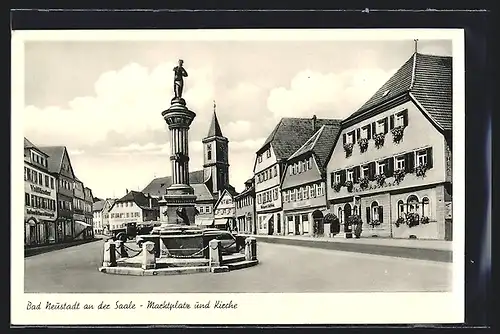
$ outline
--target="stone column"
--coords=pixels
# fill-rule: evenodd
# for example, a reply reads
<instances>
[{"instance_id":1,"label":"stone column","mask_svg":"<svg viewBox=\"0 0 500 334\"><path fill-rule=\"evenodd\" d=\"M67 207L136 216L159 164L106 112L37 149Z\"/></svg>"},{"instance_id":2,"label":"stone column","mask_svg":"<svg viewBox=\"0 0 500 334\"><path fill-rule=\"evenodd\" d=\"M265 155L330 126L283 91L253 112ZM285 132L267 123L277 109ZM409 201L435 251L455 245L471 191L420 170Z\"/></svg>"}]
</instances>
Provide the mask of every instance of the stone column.
<instances>
[{"instance_id":1,"label":"stone column","mask_svg":"<svg viewBox=\"0 0 500 334\"><path fill-rule=\"evenodd\" d=\"M222 259L221 244L220 240L216 240L214 239L209 242L210 263L211 268L212 267L220 267L222 263Z\"/></svg>"},{"instance_id":2,"label":"stone column","mask_svg":"<svg viewBox=\"0 0 500 334\"><path fill-rule=\"evenodd\" d=\"M255 238L253 237L249 237L245 239L245 260L250 261L257 260L257 243Z\"/></svg>"},{"instance_id":3,"label":"stone column","mask_svg":"<svg viewBox=\"0 0 500 334\"><path fill-rule=\"evenodd\" d=\"M114 242L111 240L109 240L104 243L104 248L103 267L112 267L116 266L116 251Z\"/></svg>"},{"instance_id":4,"label":"stone column","mask_svg":"<svg viewBox=\"0 0 500 334\"><path fill-rule=\"evenodd\" d=\"M189 152L188 148L189 140L188 134L190 126L197 114L187 108L185 100L181 98L172 99L170 108L162 112L163 117L168 126L170 133L170 137L171 153L170 157L172 173L172 184L167 190L167 192L160 204L160 221L171 224L180 223L194 225L195 207L196 195L195 197L193 189L189 184ZM183 218L177 214L177 208L183 208L187 216Z\"/></svg>"},{"instance_id":5,"label":"stone column","mask_svg":"<svg viewBox=\"0 0 500 334\"><path fill-rule=\"evenodd\" d=\"M152 242L147 241L142 244L142 269L146 270L151 269L155 269L156 267L155 246L156 245Z\"/></svg>"}]
</instances>

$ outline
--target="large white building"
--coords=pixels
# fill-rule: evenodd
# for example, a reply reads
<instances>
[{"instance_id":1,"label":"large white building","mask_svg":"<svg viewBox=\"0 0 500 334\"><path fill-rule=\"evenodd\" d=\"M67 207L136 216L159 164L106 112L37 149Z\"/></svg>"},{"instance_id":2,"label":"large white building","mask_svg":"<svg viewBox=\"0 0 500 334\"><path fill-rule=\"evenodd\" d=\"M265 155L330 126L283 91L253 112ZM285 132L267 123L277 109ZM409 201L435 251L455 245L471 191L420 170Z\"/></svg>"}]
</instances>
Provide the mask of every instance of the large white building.
<instances>
[{"instance_id":1,"label":"large white building","mask_svg":"<svg viewBox=\"0 0 500 334\"><path fill-rule=\"evenodd\" d=\"M111 232L115 230L125 228L127 223L140 223L160 220L159 219L159 208L157 199L143 194L143 193L135 191L131 191L123 197L115 201L111 206L109 212L109 229Z\"/></svg>"},{"instance_id":2,"label":"large white building","mask_svg":"<svg viewBox=\"0 0 500 334\"><path fill-rule=\"evenodd\" d=\"M29 141L28 139L24 138L24 172L25 194L25 246L30 246L56 242L56 230L55 221L57 218L57 205L56 184L55 179L48 171L48 155L43 152Z\"/></svg>"}]
</instances>

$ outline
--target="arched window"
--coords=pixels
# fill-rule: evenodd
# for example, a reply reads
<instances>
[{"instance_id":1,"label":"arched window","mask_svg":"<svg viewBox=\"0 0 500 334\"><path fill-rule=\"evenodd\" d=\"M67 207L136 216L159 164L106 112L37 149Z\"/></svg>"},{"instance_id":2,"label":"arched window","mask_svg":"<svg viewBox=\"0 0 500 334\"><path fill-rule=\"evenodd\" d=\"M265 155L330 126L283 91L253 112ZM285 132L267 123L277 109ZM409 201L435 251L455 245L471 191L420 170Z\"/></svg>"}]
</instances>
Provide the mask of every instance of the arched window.
<instances>
[{"instance_id":1,"label":"arched window","mask_svg":"<svg viewBox=\"0 0 500 334\"><path fill-rule=\"evenodd\" d=\"M207 159L210 160L212 159L212 146L213 145L209 144L207 146Z\"/></svg>"},{"instance_id":2,"label":"arched window","mask_svg":"<svg viewBox=\"0 0 500 334\"><path fill-rule=\"evenodd\" d=\"M429 217L430 217L430 202L428 198L426 197L425 196L422 200L422 216Z\"/></svg>"},{"instance_id":3,"label":"arched window","mask_svg":"<svg viewBox=\"0 0 500 334\"><path fill-rule=\"evenodd\" d=\"M397 205L398 207L398 218L404 216L405 206L403 201L401 200L399 200Z\"/></svg>"},{"instance_id":4,"label":"arched window","mask_svg":"<svg viewBox=\"0 0 500 334\"><path fill-rule=\"evenodd\" d=\"M343 223L343 211L341 207L339 207L338 210L338 216L337 214L340 223Z\"/></svg>"},{"instance_id":5,"label":"arched window","mask_svg":"<svg viewBox=\"0 0 500 334\"><path fill-rule=\"evenodd\" d=\"M419 213L419 206L418 197L414 195L412 195L408 197L407 204L407 209L408 213Z\"/></svg>"},{"instance_id":6,"label":"arched window","mask_svg":"<svg viewBox=\"0 0 500 334\"><path fill-rule=\"evenodd\" d=\"M379 220L378 207L379 207L378 202L374 201L371 205L372 213L372 219L373 221L377 221Z\"/></svg>"}]
</instances>

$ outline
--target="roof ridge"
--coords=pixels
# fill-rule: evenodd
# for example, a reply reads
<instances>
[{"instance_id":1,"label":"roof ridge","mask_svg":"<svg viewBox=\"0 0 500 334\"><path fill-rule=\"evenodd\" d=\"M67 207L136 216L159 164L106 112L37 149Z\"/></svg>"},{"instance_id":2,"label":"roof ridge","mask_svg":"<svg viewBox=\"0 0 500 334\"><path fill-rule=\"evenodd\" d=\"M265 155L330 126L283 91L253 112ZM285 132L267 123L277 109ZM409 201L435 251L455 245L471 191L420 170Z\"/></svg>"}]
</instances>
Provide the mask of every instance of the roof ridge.
<instances>
[{"instance_id":1,"label":"roof ridge","mask_svg":"<svg viewBox=\"0 0 500 334\"><path fill-rule=\"evenodd\" d=\"M415 80L416 70L416 64L417 52L415 52L412 57L413 57L412 72L411 76L411 80L409 90L411 91L413 88Z\"/></svg>"}]
</instances>

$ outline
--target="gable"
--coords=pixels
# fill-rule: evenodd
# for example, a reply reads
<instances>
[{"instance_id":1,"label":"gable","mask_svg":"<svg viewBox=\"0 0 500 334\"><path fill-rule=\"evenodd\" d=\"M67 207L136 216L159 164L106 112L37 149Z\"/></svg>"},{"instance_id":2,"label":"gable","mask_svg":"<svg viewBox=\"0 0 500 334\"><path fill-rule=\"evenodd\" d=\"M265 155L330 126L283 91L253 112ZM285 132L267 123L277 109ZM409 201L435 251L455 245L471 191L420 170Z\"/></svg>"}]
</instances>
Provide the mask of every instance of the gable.
<instances>
[{"instance_id":1,"label":"gable","mask_svg":"<svg viewBox=\"0 0 500 334\"><path fill-rule=\"evenodd\" d=\"M234 207L234 199L232 194L226 189L227 190L224 190L222 194L216 203L214 207L217 208L229 208Z\"/></svg>"},{"instance_id":2,"label":"gable","mask_svg":"<svg viewBox=\"0 0 500 334\"><path fill-rule=\"evenodd\" d=\"M322 174L316 159L314 155L308 155L301 159L288 163L284 173L282 184L282 190L295 187L301 185L311 183L322 179ZM293 165L299 166L297 164L310 159L312 159L311 169L309 169L290 175L291 170Z\"/></svg>"},{"instance_id":3,"label":"gable","mask_svg":"<svg viewBox=\"0 0 500 334\"><path fill-rule=\"evenodd\" d=\"M70 178L74 178L75 177L72 166L70 161L69 156L65 148L64 151L62 158L61 167L60 175L61 174Z\"/></svg>"}]
</instances>

